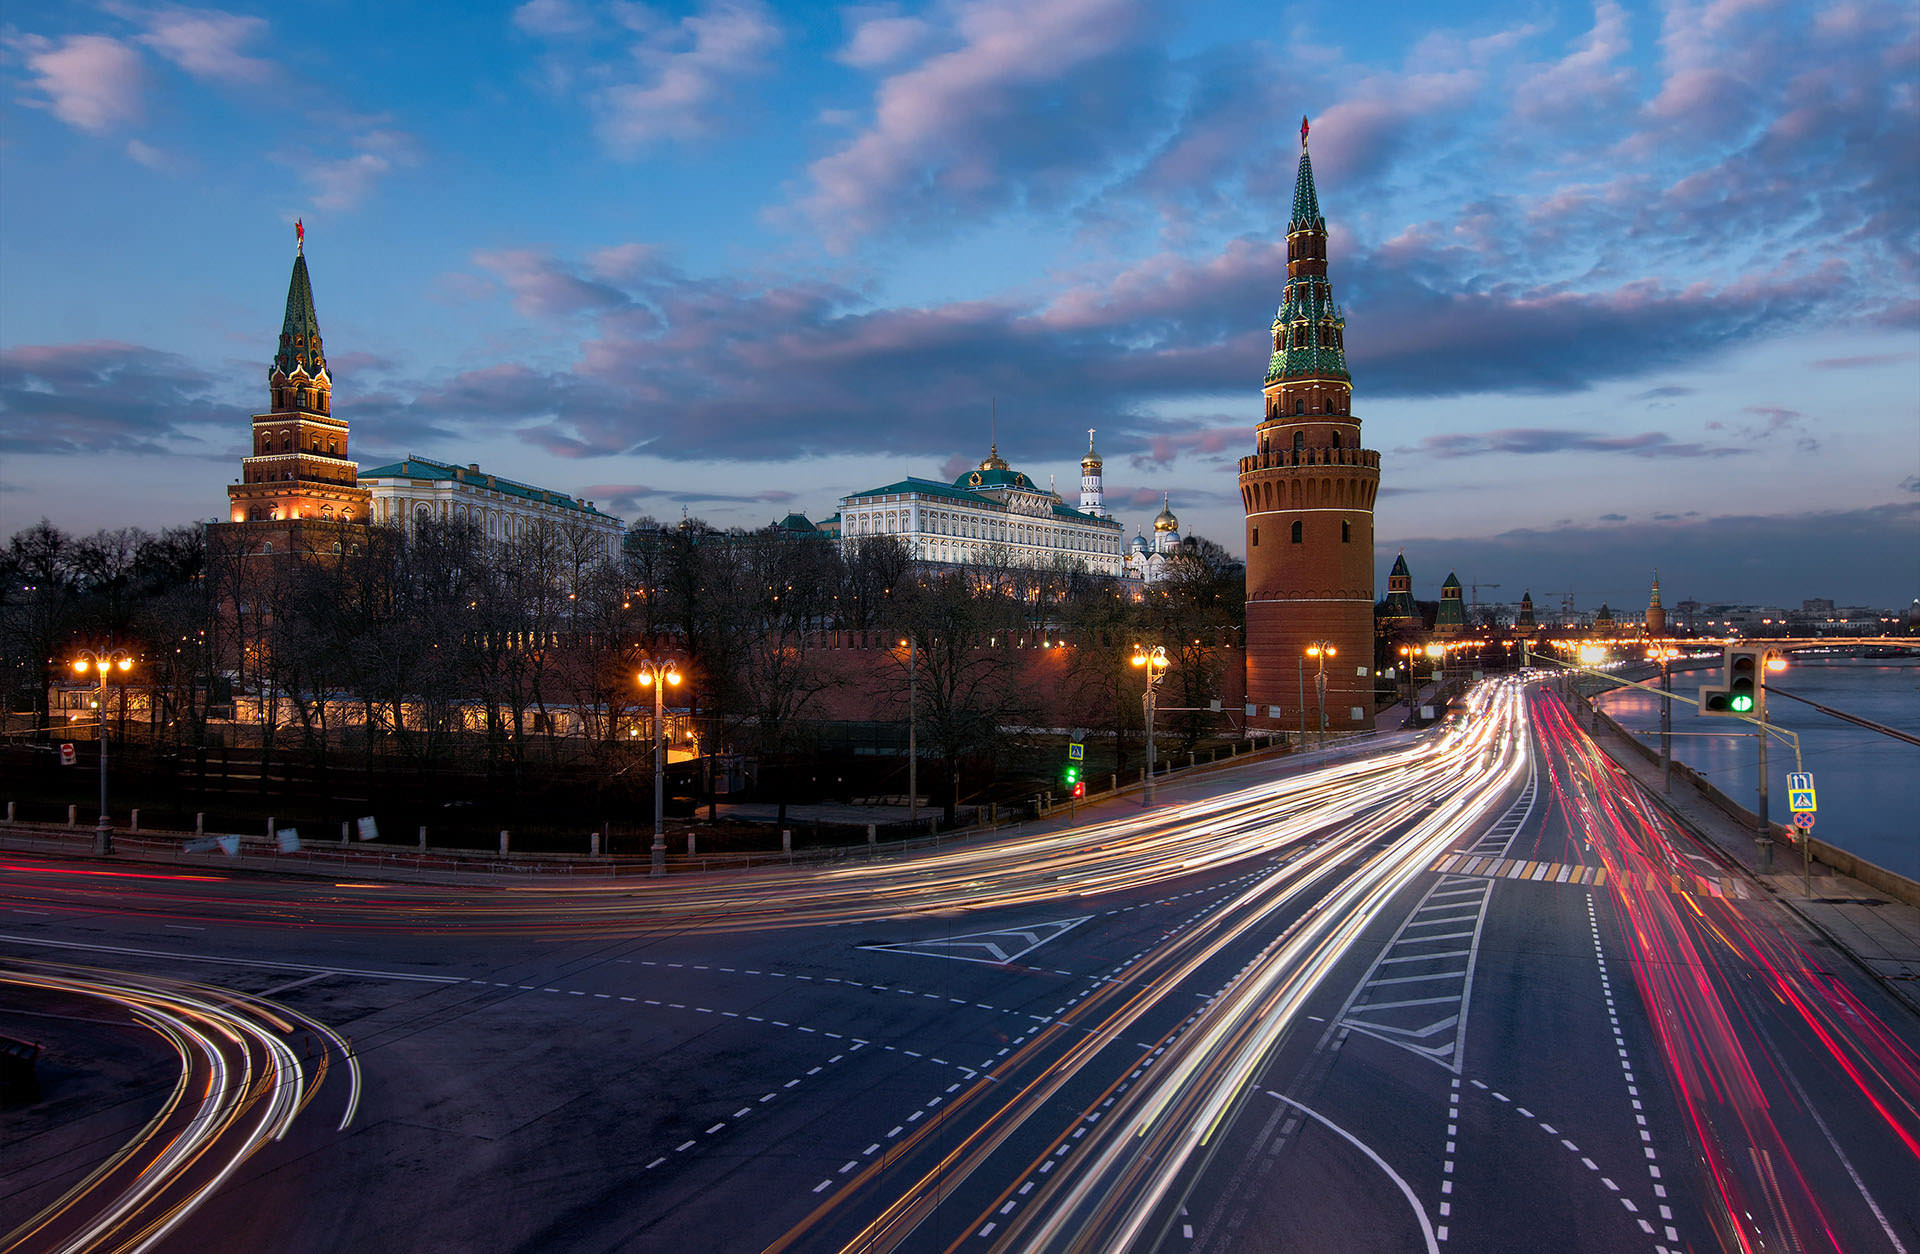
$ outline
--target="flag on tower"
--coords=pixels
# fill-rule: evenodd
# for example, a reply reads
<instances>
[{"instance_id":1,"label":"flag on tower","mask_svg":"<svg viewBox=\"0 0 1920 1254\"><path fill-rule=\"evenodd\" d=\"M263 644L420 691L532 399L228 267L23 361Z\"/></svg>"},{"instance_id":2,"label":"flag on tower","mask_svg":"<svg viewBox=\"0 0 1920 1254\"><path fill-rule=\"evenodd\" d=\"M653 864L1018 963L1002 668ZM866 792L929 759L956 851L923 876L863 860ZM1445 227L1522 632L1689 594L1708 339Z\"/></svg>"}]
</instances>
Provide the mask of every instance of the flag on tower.
<instances>
[{"instance_id":1,"label":"flag on tower","mask_svg":"<svg viewBox=\"0 0 1920 1254\"><path fill-rule=\"evenodd\" d=\"M1302 124L1300 130L1300 135L1303 146L1307 143L1309 129L1308 118L1303 114Z\"/></svg>"},{"instance_id":2,"label":"flag on tower","mask_svg":"<svg viewBox=\"0 0 1920 1254\"><path fill-rule=\"evenodd\" d=\"M300 219L296 219L296 232L297 250L303 250L304 232L303 221Z\"/></svg>"}]
</instances>

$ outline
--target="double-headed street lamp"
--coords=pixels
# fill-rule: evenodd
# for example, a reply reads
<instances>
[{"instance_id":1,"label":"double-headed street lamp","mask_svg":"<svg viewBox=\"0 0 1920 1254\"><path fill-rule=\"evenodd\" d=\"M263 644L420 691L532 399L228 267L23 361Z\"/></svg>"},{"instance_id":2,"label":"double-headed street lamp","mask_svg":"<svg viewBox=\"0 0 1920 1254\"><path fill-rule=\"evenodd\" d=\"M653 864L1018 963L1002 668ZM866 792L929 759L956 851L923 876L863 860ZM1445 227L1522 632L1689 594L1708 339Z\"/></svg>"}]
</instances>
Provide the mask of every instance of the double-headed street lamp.
<instances>
[{"instance_id":1,"label":"double-headed street lamp","mask_svg":"<svg viewBox=\"0 0 1920 1254\"><path fill-rule=\"evenodd\" d=\"M132 668L133 658L126 650L117 648L105 653L83 650L72 665L76 674L85 675L91 670L98 674L99 802L95 852L107 855L113 851L107 797L108 746L107 739L107 677L115 668L124 674Z\"/></svg>"},{"instance_id":2,"label":"double-headed street lamp","mask_svg":"<svg viewBox=\"0 0 1920 1254\"><path fill-rule=\"evenodd\" d=\"M658 659L643 657L639 662L637 680L642 687L651 689L654 701L653 732L654 779L653 798L653 839L651 851L651 876L661 876L665 874L664 796L665 739L662 733L664 716L664 690L668 685L677 686L683 681L677 662L672 659Z\"/></svg>"},{"instance_id":3,"label":"double-headed street lamp","mask_svg":"<svg viewBox=\"0 0 1920 1254\"><path fill-rule=\"evenodd\" d=\"M1154 801L1154 780L1155 752L1154 729L1157 687L1171 663L1164 646L1155 646L1150 650L1136 644L1131 665L1144 669L1145 675L1145 689L1143 695L1147 740L1144 803L1150 806Z\"/></svg>"},{"instance_id":4,"label":"double-headed street lamp","mask_svg":"<svg viewBox=\"0 0 1920 1254\"><path fill-rule=\"evenodd\" d=\"M1316 684L1319 709L1319 744L1324 747L1327 724L1325 700L1327 682L1325 668L1326 658L1337 655L1337 649L1330 641L1320 640L1307 645L1305 656L1317 659ZM1302 718L1304 724L1304 701L1302 692Z\"/></svg>"}]
</instances>

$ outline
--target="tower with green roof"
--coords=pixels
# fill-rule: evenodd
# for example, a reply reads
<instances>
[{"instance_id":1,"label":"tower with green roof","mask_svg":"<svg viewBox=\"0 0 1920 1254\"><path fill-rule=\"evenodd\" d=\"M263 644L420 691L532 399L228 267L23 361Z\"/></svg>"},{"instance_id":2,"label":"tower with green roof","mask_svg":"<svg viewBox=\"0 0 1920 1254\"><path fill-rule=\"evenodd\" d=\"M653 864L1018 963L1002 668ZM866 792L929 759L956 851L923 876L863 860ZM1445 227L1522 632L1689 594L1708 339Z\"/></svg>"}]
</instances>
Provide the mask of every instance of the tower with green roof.
<instances>
[{"instance_id":1,"label":"tower with green roof","mask_svg":"<svg viewBox=\"0 0 1920 1254\"><path fill-rule=\"evenodd\" d=\"M365 524L370 491L357 485L357 466L348 456L348 424L331 411L331 377L326 362L304 250L303 229L297 225L299 236L278 343L267 372L270 409L252 417L249 454L243 458L241 478L228 486L231 522L244 524L309 522Z\"/></svg>"},{"instance_id":2,"label":"tower with green roof","mask_svg":"<svg viewBox=\"0 0 1920 1254\"><path fill-rule=\"evenodd\" d=\"M1379 483L1379 454L1361 447L1359 421L1351 413L1351 383L1344 348L1345 321L1328 281L1327 224L1320 208L1303 119L1302 146L1287 231L1288 270L1282 299L1271 325L1272 347L1263 385L1263 415L1255 430L1256 452L1239 461L1239 482L1246 514L1246 679L1250 729L1264 732L1304 727L1297 672L1308 647L1331 644L1340 664L1327 667L1327 725L1344 731L1372 728L1374 708L1374 505Z\"/></svg>"},{"instance_id":3,"label":"tower with green roof","mask_svg":"<svg viewBox=\"0 0 1920 1254\"><path fill-rule=\"evenodd\" d=\"M1435 634L1441 636L1456 636L1464 633L1466 626L1461 583L1451 571L1443 584L1435 624Z\"/></svg>"},{"instance_id":4,"label":"tower with green roof","mask_svg":"<svg viewBox=\"0 0 1920 1254\"><path fill-rule=\"evenodd\" d=\"M1400 628L1410 623L1418 617L1418 611L1411 594L1411 575L1403 552L1398 555L1389 575L1387 597L1378 616L1382 627Z\"/></svg>"}]
</instances>

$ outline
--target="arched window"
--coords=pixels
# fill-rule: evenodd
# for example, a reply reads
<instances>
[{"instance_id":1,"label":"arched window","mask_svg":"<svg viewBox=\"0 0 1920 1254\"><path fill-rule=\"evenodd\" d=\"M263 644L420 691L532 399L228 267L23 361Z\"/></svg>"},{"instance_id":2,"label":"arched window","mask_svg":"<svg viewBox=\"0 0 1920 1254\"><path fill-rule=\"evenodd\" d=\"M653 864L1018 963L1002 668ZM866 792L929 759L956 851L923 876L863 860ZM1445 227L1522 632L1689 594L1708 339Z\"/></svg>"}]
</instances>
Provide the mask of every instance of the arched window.
<instances>
[{"instance_id":1,"label":"arched window","mask_svg":"<svg viewBox=\"0 0 1920 1254\"><path fill-rule=\"evenodd\" d=\"M1293 449L1296 453L1304 450L1305 446L1305 439L1304 432L1296 430L1293 434Z\"/></svg>"},{"instance_id":2,"label":"arched window","mask_svg":"<svg viewBox=\"0 0 1920 1254\"><path fill-rule=\"evenodd\" d=\"M1334 412L1334 407L1332 397L1323 398L1323 413L1330 414Z\"/></svg>"},{"instance_id":3,"label":"arched window","mask_svg":"<svg viewBox=\"0 0 1920 1254\"><path fill-rule=\"evenodd\" d=\"M1296 416L1303 416L1305 413L1305 402L1304 398L1296 398L1296 405L1295 412Z\"/></svg>"},{"instance_id":4,"label":"arched window","mask_svg":"<svg viewBox=\"0 0 1920 1254\"><path fill-rule=\"evenodd\" d=\"M1302 521L1296 520L1291 525L1291 530L1290 537L1291 543L1298 544L1303 543L1303 525Z\"/></svg>"},{"instance_id":5,"label":"arched window","mask_svg":"<svg viewBox=\"0 0 1920 1254\"><path fill-rule=\"evenodd\" d=\"M281 448L283 452L291 451L291 444L292 436L290 430L283 430L281 434Z\"/></svg>"},{"instance_id":6,"label":"arched window","mask_svg":"<svg viewBox=\"0 0 1920 1254\"><path fill-rule=\"evenodd\" d=\"M1337 449L1341 447L1341 437L1336 431L1331 438L1331 447Z\"/></svg>"}]
</instances>

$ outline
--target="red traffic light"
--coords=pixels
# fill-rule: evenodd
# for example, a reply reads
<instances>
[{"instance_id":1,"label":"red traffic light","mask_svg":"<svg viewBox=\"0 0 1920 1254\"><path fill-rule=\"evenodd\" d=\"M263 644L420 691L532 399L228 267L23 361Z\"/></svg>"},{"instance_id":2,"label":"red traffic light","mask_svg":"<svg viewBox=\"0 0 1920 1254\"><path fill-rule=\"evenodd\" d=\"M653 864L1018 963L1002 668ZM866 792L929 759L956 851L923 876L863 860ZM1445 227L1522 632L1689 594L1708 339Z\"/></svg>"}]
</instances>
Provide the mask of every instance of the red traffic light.
<instances>
[{"instance_id":1,"label":"red traffic light","mask_svg":"<svg viewBox=\"0 0 1920 1254\"><path fill-rule=\"evenodd\" d=\"M1083 780L1082 782L1077 782L1073 785L1072 794L1073 798L1084 798L1085 794L1085 784Z\"/></svg>"}]
</instances>

